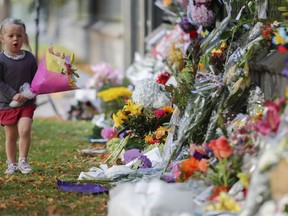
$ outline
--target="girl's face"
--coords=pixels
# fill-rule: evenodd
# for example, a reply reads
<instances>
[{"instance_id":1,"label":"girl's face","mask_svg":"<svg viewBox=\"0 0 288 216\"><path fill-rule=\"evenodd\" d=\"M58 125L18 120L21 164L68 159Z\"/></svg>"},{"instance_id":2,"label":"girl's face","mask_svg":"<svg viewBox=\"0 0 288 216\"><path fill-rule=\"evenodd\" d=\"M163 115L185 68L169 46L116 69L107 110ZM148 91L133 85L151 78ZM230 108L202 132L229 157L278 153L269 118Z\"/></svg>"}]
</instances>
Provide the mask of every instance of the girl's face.
<instances>
[{"instance_id":1,"label":"girl's face","mask_svg":"<svg viewBox=\"0 0 288 216\"><path fill-rule=\"evenodd\" d=\"M25 39L26 35L22 26L20 25L13 24L9 25L3 26L1 38L2 44L4 45L5 49L9 54L13 56L21 54L21 48Z\"/></svg>"}]
</instances>

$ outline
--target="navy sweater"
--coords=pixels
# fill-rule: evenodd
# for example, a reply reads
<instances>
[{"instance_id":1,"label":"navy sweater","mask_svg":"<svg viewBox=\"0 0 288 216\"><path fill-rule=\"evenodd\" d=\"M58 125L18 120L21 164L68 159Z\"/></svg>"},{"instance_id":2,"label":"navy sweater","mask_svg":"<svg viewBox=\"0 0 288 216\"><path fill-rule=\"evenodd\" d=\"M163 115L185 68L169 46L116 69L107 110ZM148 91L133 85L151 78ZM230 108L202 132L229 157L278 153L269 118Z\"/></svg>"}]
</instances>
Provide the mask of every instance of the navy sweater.
<instances>
[{"instance_id":1,"label":"navy sweater","mask_svg":"<svg viewBox=\"0 0 288 216\"><path fill-rule=\"evenodd\" d=\"M36 60L33 54L25 50L26 53L24 58L17 60L12 59L7 57L4 53L0 53L0 110L11 109L9 105L15 95L15 94L19 92L19 88L26 82L31 83L34 76L37 70L38 65ZM26 101L22 106L32 104L36 101L34 99Z\"/></svg>"}]
</instances>

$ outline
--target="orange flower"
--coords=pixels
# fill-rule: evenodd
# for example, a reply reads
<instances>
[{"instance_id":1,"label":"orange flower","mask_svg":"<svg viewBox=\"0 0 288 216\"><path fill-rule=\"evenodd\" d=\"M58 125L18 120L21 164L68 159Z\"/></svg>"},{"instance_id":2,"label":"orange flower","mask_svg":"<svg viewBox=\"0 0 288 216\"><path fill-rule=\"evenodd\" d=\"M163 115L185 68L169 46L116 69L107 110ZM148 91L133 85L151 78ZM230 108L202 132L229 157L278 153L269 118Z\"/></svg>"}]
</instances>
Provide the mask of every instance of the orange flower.
<instances>
[{"instance_id":1,"label":"orange flower","mask_svg":"<svg viewBox=\"0 0 288 216\"><path fill-rule=\"evenodd\" d=\"M162 109L164 112L169 114L174 112L174 109L170 106L164 106Z\"/></svg>"},{"instance_id":2,"label":"orange flower","mask_svg":"<svg viewBox=\"0 0 288 216\"><path fill-rule=\"evenodd\" d=\"M203 71L204 69L204 64L200 63L198 65L198 69L199 71Z\"/></svg>"},{"instance_id":3,"label":"orange flower","mask_svg":"<svg viewBox=\"0 0 288 216\"><path fill-rule=\"evenodd\" d=\"M199 162L198 167L200 171L207 173L208 171L208 160L206 159L201 159Z\"/></svg>"},{"instance_id":4,"label":"orange flower","mask_svg":"<svg viewBox=\"0 0 288 216\"><path fill-rule=\"evenodd\" d=\"M212 57L219 57L222 53L222 51L218 49L218 50L214 48L211 52Z\"/></svg>"},{"instance_id":5,"label":"orange flower","mask_svg":"<svg viewBox=\"0 0 288 216\"><path fill-rule=\"evenodd\" d=\"M223 52L227 47L227 44L224 42L223 42L220 47L220 48Z\"/></svg>"},{"instance_id":6,"label":"orange flower","mask_svg":"<svg viewBox=\"0 0 288 216\"><path fill-rule=\"evenodd\" d=\"M145 141L146 143L150 143L153 139L154 138L150 135L146 135L148 136L145 136Z\"/></svg>"},{"instance_id":7,"label":"orange flower","mask_svg":"<svg viewBox=\"0 0 288 216\"><path fill-rule=\"evenodd\" d=\"M168 7L171 3L172 5L172 0L163 0L163 4L162 2L163 6L164 7Z\"/></svg>"},{"instance_id":8,"label":"orange flower","mask_svg":"<svg viewBox=\"0 0 288 216\"><path fill-rule=\"evenodd\" d=\"M232 148L229 143L226 137L221 137L216 140L212 140L208 145L208 147L212 149L214 153L214 154L217 158L224 159L230 157L232 153Z\"/></svg>"},{"instance_id":9,"label":"orange flower","mask_svg":"<svg viewBox=\"0 0 288 216\"><path fill-rule=\"evenodd\" d=\"M156 139L160 139L164 136L165 136L166 131L168 131L168 128L165 128L161 126L159 126L155 132Z\"/></svg>"},{"instance_id":10,"label":"orange flower","mask_svg":"<svg viewBox=\"0 0 288 216\"><path fill-rule=\"evenodd\" d=\"M195 171L199 170L198 166L199 162L198 160L193 157L190 158L185 160L180 164L180 167L181 173L179 177L181 178L177 180L183 181L187 180L193 173Z\"/></svg>"}]
</instances>

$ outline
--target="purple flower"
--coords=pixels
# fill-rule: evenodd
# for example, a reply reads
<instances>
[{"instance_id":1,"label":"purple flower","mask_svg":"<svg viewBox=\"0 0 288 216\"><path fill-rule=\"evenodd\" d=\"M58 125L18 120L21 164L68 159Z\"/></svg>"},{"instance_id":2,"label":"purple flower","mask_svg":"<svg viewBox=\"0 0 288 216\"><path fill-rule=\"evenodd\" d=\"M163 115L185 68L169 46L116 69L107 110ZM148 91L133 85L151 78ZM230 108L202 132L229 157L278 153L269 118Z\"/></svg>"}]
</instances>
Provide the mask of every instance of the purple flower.
<instances>
[{"instance_id":1,"label":"purple flower","mask_svg":"<svg viewBox=\"0 0 288 216\"><path fill-rule=\"evenodd\" d=\"M182 16L181 19L180 26L185 33L188 33L195 29L195 28L189 21L188 17L186 16Z\"/></svg>"},{"instance_id":2,"label":"purple flower","mask_svg":"<svg viewBox=\"0 0 288 216\"><path fill-rule=\"evenodd\" d=\"M152 167L152 163L148 157L144 155L142 155L137 159L141 160L141 164L140 164L139 168L151 168Z\"/></svg>"},{"instance_id":3,"label":"purple flower","mask_svg":"<svg viewBox=\"0 0 288 216\"><path fill-rule=\"evenodd\" d=\"M286 66L282 71L282 75L283 75L288 78L288 66Z\"/></svg>"},{"instance_id":4,"label":"purple flower","mask_svg":"<svg viewBox=\"0 0 288 216\"><path fill-rule=\"evenodd\" d=\"M169 183L175 183L176 181L176 179L174 175L170 173L163 173L162 179L166 182Z\"/></svg>"},{"instance_id":5,"label":"purple flower","mask_svg":"<svg viewBox=\"0 0 288 216\"><path fill-rule=\"evenodd\" d=\"M197 151L195 151L192 156L196 159L199 160L201 160L203 158L203 154Z\"/></svg>"},{"instance_id":6,"label":"purple flower","mask_svg":"<svg viewBox=\"0 0 288 216\"><path fill-rule=\"evenodd\" d=\"M132 149L128 150L125 152L123 158L124 156L124 163L126 164L134 160L135 159L139 158L142 154L139 149Z\"/></svg>"}]
</instances>

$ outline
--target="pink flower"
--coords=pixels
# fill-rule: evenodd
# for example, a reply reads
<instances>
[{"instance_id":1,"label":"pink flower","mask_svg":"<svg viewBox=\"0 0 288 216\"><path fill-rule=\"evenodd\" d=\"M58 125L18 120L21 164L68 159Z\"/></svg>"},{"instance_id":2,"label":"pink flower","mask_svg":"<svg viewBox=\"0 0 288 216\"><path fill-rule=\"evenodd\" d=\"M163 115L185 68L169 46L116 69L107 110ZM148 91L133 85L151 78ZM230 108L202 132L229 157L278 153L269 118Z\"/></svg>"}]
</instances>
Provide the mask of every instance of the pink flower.
<instances>
[{"instance_id":1,"label":"pink flower","mask_svg":"<svg viewBox=\"0 0 288 216\"><path fill-rule=\"evenodd\" d=\"M181 6L183 11L186 12L188 4L189 4L189 0L177 0L177 1Z\"/></svg>"},{"instance_id":2,"label":"pink flower","mask_svg":"<svg viewBox=\"0 0 288 216\"><path fill-rule=\"evenodd\" d=\"M123 81L123 73L121 72L117 69L112 68L108 63L104 62L103 62L96 65L91 65L91 69L94 73L94 75L89 79L87 83L87 87L90 88L92 87L97 89L97 90L101 89L103 85L112 83L112 84L116 85L117 84L121 84Z\"/></svg>"},{"instance_id":3,"label":"pink flower","mask_svg":"<svg viewBox=\"0 0 288 216\"><path fill-rule=\"evenodd\" d=\"M118 130L115 128L104 128L103 130L102 128L101 135L103 138L104 139L110 140L112 138L117 136Z\"/></svg>"},{"instance_id":4,"label":"pink flower","mask_svg":"<svg viewBox=\"0 0 288 216\"><path fill-rule=\"evenodd\" d=\"M213 24L215 17L214 13L205 6L203 5L198 6L196 5L191 5L190 10L190 15L194 24L198 26L202 26L207 27Z\"/></svg>"},{"instance_id":5,"label":"pink flower","mask_svg":"<svg viewBox=\"0 0 288 216\"><path fill-rule=\"evenodd\" d=\"M255 130L259 131L261 134L266 135L271 132L277 132L278 129L280 124L281 119L280 118L280 114L279 114L282 110L285 104L285 98L280 98L275 101L276 102L271 101L268 101L264 104L266 104L266 112L265 119L261 119L256 122L255 125Z\"/></svg>"},{"instance_id":6,"label":"pink flower","mask_svg":"<svg viewBox=\"0 0 288 216\"><path fill-rule=\"evenodd\" d=\"M208 171L208 161L209 160L205 159L202 158L199 162L198 167L200 171L207 173Z\"/></svg>"},{"instance_id":7,"label":"pink flower","mask_svg":"<svg viewBox=\"0 0 288 216\"><path fill-rule=\"evenodd\" d=\"M273 132L277 132L278 128L279 128L280 122L281 120L277 110L276 107L275 107L272 106L268 108L266 115L266 119L262 120L262 119L257 121L255 124L255 130L259 131L261 134L266 135L272 131Z\"/></svg>"},{"instance_id":8,"label":"pink flower","mask_svg":"<svg viewBox=\"0 0 288 216\"><path fill-rule=\"evenodd\" d=\"M154 114L156 117L157 118L159 119L165 116L166 116L166 114L164 110L160 109L157 110L156 111L155 109Z\"/></svg>"}]
</instances>

